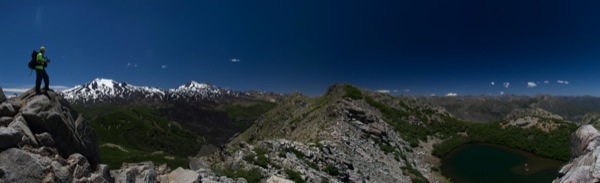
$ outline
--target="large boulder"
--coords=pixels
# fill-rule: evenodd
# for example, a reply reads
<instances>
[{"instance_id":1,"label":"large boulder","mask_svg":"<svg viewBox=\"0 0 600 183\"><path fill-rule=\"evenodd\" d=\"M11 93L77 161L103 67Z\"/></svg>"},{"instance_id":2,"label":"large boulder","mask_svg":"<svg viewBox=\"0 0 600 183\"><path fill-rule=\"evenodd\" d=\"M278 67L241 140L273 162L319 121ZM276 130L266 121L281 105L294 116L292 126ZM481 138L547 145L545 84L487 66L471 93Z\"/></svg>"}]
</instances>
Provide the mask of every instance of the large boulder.
<instances>
[{"instance_id":1,"label":"large boulder","mask_svg":"<svg viewBox=\"0 0 600 183\"><path fill-rule=\"evenodd\" d=\"M26 103L22 110L22 114L31 130L34 134L38 134L48 132L56 144L58 150L62 157L67 157L72 154L79 153L85 156L90 163L92 167L96 167L99 162L99 158L95 135L90 127L82 116L75 113L68 105L66 101L50 92L48 96L44 95L39 95L31 97Z\"/></svg>"},{"instance_id":2,"label":"large boulder","mask_svg":"<svg viewBox=\"0 0 600 183\"><path fill-rule=\"evenodd\" d=\"M559 170L559 178L553 181L555 183L567 183L590 182L600 182L600 132L590 125L583 125L572 136L571 161Z\"/></svg>"},{"instance_id":3,"label":"large boulder","mask_svg":"<svg viewBox=\"0 0 600 183\"><path fill-rule=\"evenodd\" d=\"M18 144L22 139L23 134L13 128L0 127L0 149L3 149L11 147L16 147Z\"/></svg>"},{"instance_id":4,"label":"large boulder","mask_svg":"<svg viewBox=\"0 0 600 183\"><path fill-rule=\"evenodd\" d=\"M9 125L10 128L13 128L19 131L24 135L22 140L21 145L26 145L24 144L30 145L35 147L39 146L39 145L33 133L30 129L25 120L21 115L17 115L17 116Z\"/></svg>"},{"instance_id":5,"label":"large boulder","mask_svg":"<svg viewBox=\"0 0 600 183\"><path fill-rule=\"evenodd\" d=\"M13 105L7 102L5 103L1 103L0 106L0 117L7 116L14 116L17 112L13 106Z\"/></svg>"},{"instance_id":6,"label":"large boulder","mask_svg":"<svg viewBox=\"0 0 600 183\"><path fill-rule=\"evenodd\" d=\"M49 166L51 162L48 158L43 158L42 156L24 151L20 149L10 148L10 149L0 152L0 182L42 182L47 175L46 173L47 169L45 167Z\"/></svg>"},{"instance_id":7,"label":"large boulder","mask_svg":"<svg viewBox=\"0 0 600 183\"><path fill-rule=\"evenodd\" d=\"M165 181L168 182L179 182L184 183L182 182L191 183L199 183L201 178L199 173L196 172L191 170L187 170L180 167L168 174L168 180Z\"/></svg>"}]
</instances>

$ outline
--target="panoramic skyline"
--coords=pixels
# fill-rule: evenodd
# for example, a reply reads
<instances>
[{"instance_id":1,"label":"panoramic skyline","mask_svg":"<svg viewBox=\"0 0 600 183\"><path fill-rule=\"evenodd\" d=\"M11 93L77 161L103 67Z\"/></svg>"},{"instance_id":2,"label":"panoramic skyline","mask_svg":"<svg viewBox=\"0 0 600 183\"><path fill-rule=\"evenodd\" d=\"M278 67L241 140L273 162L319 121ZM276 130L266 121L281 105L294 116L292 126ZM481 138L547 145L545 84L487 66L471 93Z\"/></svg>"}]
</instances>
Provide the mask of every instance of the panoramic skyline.
<instances>
[{"instance_id":1,"label":"panoramic skyline","mask_svg":"<svg viewBox=\"0 0 600 183\"><path fill-rule=\"evenodd\" d=\"M165 88L174 88L190 81L205 82L235 90L262 90L285 93L297 91L307 95L322 95L330 84L347 83L396 95L498 95L502 94L531 95L539 94L600 96L599 74L600 60L600 2L556 0L539 3L535 1L498 0L482 1L467 0L451 1L436 0L426 1L263 1L259 3L232 0L222 1L110 1L44 1L38 2L0 1L0 52L2 63L0 85L8 95L34 87L35 73L30 76L26 64L32 51L43 45L47 47L47 55L52 61L47 69L52 88L60 90L89 82L96 78L108 78L137 85Z\"/></svg>"}]
</instances>

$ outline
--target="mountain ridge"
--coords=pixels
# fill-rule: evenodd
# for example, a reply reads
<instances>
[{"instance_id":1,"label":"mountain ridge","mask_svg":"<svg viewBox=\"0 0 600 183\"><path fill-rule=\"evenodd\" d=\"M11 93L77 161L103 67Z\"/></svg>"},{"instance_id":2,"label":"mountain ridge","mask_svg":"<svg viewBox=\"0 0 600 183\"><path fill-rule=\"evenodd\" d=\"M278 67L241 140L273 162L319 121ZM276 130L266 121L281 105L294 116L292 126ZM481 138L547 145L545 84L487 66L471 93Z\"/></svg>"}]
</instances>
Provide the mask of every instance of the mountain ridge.
<instances>
[{"instance_id":1,"label":"mountain ridge","mask_svg":"<svg viewBox=\"0 0 600 183\"><path fill-rule=\"evenodd\" d=\"M189 102L196 100L208 100L227 97L240 98L253 98L262 99L274 102L280 99L284 94L260 91L235 91L207 83L200 83L193 80L181 85L176 88L165 89L154 87L133 85L126 82L119 82L112 79L101 78L97 78L89 82L64 90L61 94L66 100L72 103L77 103L128 102L141 102L146 101L153 102L176 101L180 100Z\"/></svg>"}]
</instances>

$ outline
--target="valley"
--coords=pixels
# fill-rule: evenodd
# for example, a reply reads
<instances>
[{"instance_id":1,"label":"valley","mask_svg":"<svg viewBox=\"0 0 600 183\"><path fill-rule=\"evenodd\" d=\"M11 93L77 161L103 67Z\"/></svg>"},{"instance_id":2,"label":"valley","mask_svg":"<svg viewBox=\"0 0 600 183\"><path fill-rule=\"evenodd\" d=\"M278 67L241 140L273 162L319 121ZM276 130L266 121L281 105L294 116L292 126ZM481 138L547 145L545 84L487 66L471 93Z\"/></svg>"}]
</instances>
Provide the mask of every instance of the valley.
<instances>
[{"instance_id":1,"label":"valley","mask_svg":"<svg viewBox=\"0 0 600 183\"><path fill-rule=\"evenodd\" d=\"M393 96L368 90L345 84L332 85L323 96L311 97L296 93L288 95L266 94L253 96L247 93L234 91L216 92L218 87L198 84L193 82L179 87L200 87L209 90L189 89L184 97L177 97L167 89L163 97L147 94L135 94L106 96L71 100L75 109L83 113L99 136L101 160L114 168L125 162L153 161L156 165L166 163L170 168L185 167L196 170L207 170L216 175L245 179L252 182L274 178L285 178L299 182L358 182L363 181L392 182L400 181L423 182L447 181L442 172L442 158L455 149L469 143L491 143L525 151L544 157L565 161L570 157L570 136L583 120L596 121L593 111L600 109L596 102L597 98L583 97L520 96L482 97L421 97ZM124 91L92 83L98 89ZM136 99L117 99L124 96L149 96ZM560 108L572 108L579 109L557 114ZM123 107L113 107L116 102ZM125 85L114 82L113 86Z\"/></svg>"}]
</instances>

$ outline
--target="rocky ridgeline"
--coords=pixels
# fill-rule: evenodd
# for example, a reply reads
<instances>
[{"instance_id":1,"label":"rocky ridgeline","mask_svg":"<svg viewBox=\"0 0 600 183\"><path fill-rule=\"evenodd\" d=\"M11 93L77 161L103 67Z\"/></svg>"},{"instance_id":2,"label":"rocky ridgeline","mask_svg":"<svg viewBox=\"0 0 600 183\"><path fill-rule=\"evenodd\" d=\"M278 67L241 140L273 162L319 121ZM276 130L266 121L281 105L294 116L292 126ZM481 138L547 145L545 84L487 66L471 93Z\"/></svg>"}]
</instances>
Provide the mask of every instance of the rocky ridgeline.
<instances>
[{"instance_id":1,"label":"rocky ridgeline","mask_svg":"<svg viewBox=\"0 0 600 183\"><path fill-rule=\"evenodd\" d=\"M234 140L222 152L206 157L202 157L192 162L190 166L194 169L201 168L219 170L244 171L254 170L260 173L264 180L302 181L311 182L412 182L418 179L422 181L437 182L438 178L432 170L433 166L426 159L425 155L430 153L420 147L411 147L394 128L384 121L380 113L363 100L355 100L348 98L332 96L333 94L328 94L330 98L321 100L329 100L324 107L317 101L304 100L299 96L293 96L282 103L278 108L285 111L269 111L279 116L283 116L290 121L283 121L262 119L258 121L256 125ZM308 131L302 125L321 127ZM272 135L283 130L287 134ZM274 126L285 127L284 129L273 129ZM324 123L314 119L327 119ZM284 112L292 110L286 110L294 108L294 112ZM309 136L317 134L314 138Z\"/></svg>"},{"instance_id":2,"label":"rocky ridgeline","mask_svg":"<svg viewBox=\"0 0 600 183\"><path fill-rule=\"evenodd\" d=\"M559 178L553 181L555 183L569 183L592 182L600 182L600 132L591 125L582 125L572 136L571 160L568 164L562 167L559 172Z\"/></svg>"},{"instance_id":3,"label":"rocky ridgeline","mask_svg":"<svg viewBox=\"0 0 600 183\"><path fill-rule=\"evenodd\" d=\"M46 95L36 95L31 91L7 100L0 87L0 182L91 182L95 183L116 182L128 183L135 182L247 182L243 179L234 180L226 177L216 177L211 171L203 170L195 171L179 168L171 172L165 165L156 167L151 162L124 164L120 169L110 171L108 166L100 163L96 141L94 133L83 117L71 108L65 100L54 92L50 92Z\"/></svg>"}]
</instances>

